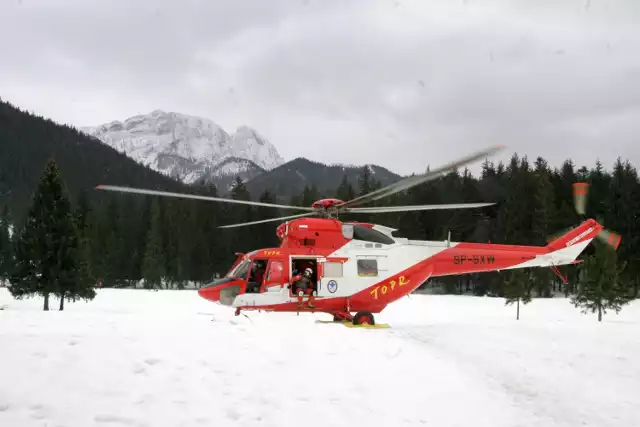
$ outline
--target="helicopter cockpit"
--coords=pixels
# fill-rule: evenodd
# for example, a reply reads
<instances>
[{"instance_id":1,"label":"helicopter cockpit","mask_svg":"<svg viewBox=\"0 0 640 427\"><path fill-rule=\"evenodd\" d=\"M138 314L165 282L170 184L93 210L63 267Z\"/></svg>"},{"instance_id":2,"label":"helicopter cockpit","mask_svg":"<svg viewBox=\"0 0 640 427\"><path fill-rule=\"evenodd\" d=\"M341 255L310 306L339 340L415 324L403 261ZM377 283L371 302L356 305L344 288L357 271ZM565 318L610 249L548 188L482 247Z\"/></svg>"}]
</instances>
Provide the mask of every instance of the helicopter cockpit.
<instances>
[{"instance_id":1,"label":"helicopter cockpit","mask_svg":"<svg viewBox=\"0 0 640 427\"><path fill-rule=\"evenodd\" d=\"M267 270L267 259L251 259L247 257L241 261L227 273L226 277L232 279L241 280L246 281L246 293L259 293Z\"/></svg>"},{"instance_id":2,"label":"helicopter cockpit","mask_svg":"<svg viewBox=\"0 0 640 427\"><path fill-rule=\"evenodd\" d=\"M251 265L251 260L248 258L244 258L235 264L224 277L215 279L198 290L199 294L204 298L214 302L218 302L224 305L231 305L236 296L245 291L247 285L246 281Z\"/></svg>"}]
</instances>

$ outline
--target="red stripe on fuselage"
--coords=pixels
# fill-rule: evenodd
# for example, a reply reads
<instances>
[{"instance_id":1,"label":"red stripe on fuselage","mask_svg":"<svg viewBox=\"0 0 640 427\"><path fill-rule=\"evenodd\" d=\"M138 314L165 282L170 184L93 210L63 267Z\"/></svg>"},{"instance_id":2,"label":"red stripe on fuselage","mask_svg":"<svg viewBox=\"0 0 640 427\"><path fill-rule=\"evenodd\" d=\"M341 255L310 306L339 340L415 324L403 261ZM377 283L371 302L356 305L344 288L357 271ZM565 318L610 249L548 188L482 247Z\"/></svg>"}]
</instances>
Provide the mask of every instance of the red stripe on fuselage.
<instances>
[{"instance_id":1,"label":"red stripe on fuselage","mask_svg":"<svg viewBox=\"0 0 640 427\"><path fill-rule=\"evenodd\" d=\"M466 243L459 244L421 261L406 269L401 271L362 290L349 297L327 298L318 298L314 300L315 311L324 312L349 311L354 312L366 310L375 313L379 313L389 304L411 293L431 277L497 270L523 263L549 251L543 247L535 247L508 245L497 245ZM272 311L298 311L297 302L265 306L252 306L245 309L256 309Z\"/></svg>"},{"instance_id":2,"label":"red stripe on fuselage","mask_svg":"<svg viewBox=\"0 0 640 427\"><path fill-rule=\"evenodd\" d=\"M510 267L529 261L549 252L545 247L468 243L460 243L455 246L441 252L429 259L434 263L433 277L442 276L483 272L499 270Z\"/></svg>"},{"instance_id":3,"label":"red stripe on fuselage","mask_svg":"<svg viewBox=\"0 0 640 427\"><path fill-rule=\"evenodd\" d=\"M387 305L409 294L432 277L463 274L478 272L493 271L515 266L533 259L538 255L550 252L544 247L464 243L460 243L423 260L412 266L357 293L349 299L355 312L359 308L374 312L379 312ZM371 311L372 306L377 311Z\"/></svg>"}]
</instances>

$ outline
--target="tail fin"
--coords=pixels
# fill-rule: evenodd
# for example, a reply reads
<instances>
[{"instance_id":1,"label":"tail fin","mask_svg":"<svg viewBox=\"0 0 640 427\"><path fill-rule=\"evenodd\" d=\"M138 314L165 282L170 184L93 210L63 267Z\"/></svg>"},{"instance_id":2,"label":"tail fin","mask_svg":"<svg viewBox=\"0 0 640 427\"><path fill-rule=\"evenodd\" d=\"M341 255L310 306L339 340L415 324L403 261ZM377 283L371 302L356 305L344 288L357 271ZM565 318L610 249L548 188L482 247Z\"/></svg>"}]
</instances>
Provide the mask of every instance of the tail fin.
<instances>
[{"instance_id":1,"label":"tail fin","mask_svg":"<svg viewBox=\"0 0 640 427\"><path fill-rule=\"evenodd\" d=\"M547 247L551 252L560 251L566 252L564 251L569 248L578 249L578 252L575 254L576 258L583 249L603 230L603 226L593 219L588 219L579 226L571 230L550 242ZM570 250L571 254L576 250Z\"/></svg>"},{"instance_id":2,"label":"tail fin","mask_svg":"<svg viewBox=\"0 0 640 427\"><path fill-rule=\"evenodd\" d=\"M616 250L621 242L621 235L607 230L599 223L593 219L588 219L579 226L563 235L550 242L547 246L548 254L544 255L554 266L560 265L577 263L576 258L584 251L591 241L597 238L600 242L611 247Z\"/></svg>"}]
</instances>

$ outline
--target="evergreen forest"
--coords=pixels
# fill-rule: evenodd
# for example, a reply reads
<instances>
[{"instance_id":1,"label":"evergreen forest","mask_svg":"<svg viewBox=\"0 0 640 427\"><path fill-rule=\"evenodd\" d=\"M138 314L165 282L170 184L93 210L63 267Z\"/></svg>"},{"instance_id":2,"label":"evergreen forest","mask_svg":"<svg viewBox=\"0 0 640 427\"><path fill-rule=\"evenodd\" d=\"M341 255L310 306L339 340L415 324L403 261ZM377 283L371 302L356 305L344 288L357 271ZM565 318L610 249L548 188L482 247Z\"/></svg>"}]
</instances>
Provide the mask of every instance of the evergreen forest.
<instances>
[{"instance_id":1,"label":"evergreen forest","mask_svg":"<svg viewBox=\"0 0 640 427\"><path fill-rule=\"evenodd\" d=\"M545 245L552 234L577 225L582 220L573 208L572 184L579 181L590 182L587 214L623 236L621 245L616 252L616 259L626 267L619 273L630 295L638 295L638 221L636 215L640 202L640 183L635 169L630 163L619 160L609 173L597 161L593 168L577 167L568 159L559 169L551 169L542 157L532 162L515 154L508 164L484 162L480 177L473 177L467 170L456 172L380 201L379 204L418 204L497 201L497 205L481 209L353 215L341 219L378 223L399 229L394 235L415 239L444 240L450 235L452 240L461 241ZM217 274L224 274L235 258L234 253L280 245L275 233L276 222L232 229L217 229L218 225L263 219L288 214L275 209L195 200L103 192L91 188L77 193L72 205L85 241L89 266L93 277L105 286L128 286L142 279L160 284L160 278L171 287L182 287L188 281L205 282ZM445 279L446 292L504 296L508 294L506 273L485 273ZM332 194L319 194L313 185L291 200L292 205L310 206L316 199L334 196L345 201L378 188L380 184L373 180L367 168L363 168L356 187L345 179ZM547 269L533 269L528 273L533 284L528 293L542 297L559 290L574 294L579 272L579 266L568 266L563 268L570 281L569 287L561 287L560 279ZM250 194L242 181L237 179L230 198L274 202L276 196L267 190L257 195ZM14 217L8 206L3 206L1 222L5 231L9 224L18 229L24 226L24 218ZM204 184L193 186L192 193L217 196L216 187ZM2 272L6 278L12 268L12 257L3 255ZM3 243L3 252L7 254L7 244Z\"/></svg>"}]
</instances>

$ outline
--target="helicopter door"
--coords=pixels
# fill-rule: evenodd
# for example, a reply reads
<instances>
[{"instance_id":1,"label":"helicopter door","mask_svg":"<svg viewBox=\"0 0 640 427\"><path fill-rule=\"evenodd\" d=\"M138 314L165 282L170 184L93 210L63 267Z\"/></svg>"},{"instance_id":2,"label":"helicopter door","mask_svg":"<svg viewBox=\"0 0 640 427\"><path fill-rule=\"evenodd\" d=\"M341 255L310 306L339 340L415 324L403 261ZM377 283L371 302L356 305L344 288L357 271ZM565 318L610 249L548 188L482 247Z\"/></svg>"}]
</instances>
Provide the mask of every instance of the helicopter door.
<instances>
[{"instance_id":1,"label":"helicopter door","mask_svg":"<svg viewBox=\"0 0 640 427\"><path fill-rule=\"evenodd\" d=\"M270 260L268 266L267 271L261 292L280 292L282 289L285 281L284 262L280 260Z\"/></svg>"},{"instance_id":2,"label":"helicopter door","mask_svg":"<svg viewBox=\"0 0 640 427\"><path fill-rule=\"evenodd\" d=\"M296 275L303 273L304 269L308 267L312 269L312 273L311 280L314 291L316 291L316 295L320 295L317 293L320 283L321 267L320 265L324 257L303 256L298 257L291 257L291 279ZM295 296L293 292L293 287L289 287L290 291L290 296Z\"/></svg>"},{"instance_id":3,"label":"helicopter door","mask_svg":"<svg viewBox=\"0 0 640 427\"><path fill-rule=\"evenodd\" d=\"M343 280L344 263L347 259L334 259L332 260L326 260L318 263L319 276L318 281L319 285L317 295L321 297L329 297L338 296L340 293L340 285Z\"/></svg>"}]
</instances>

